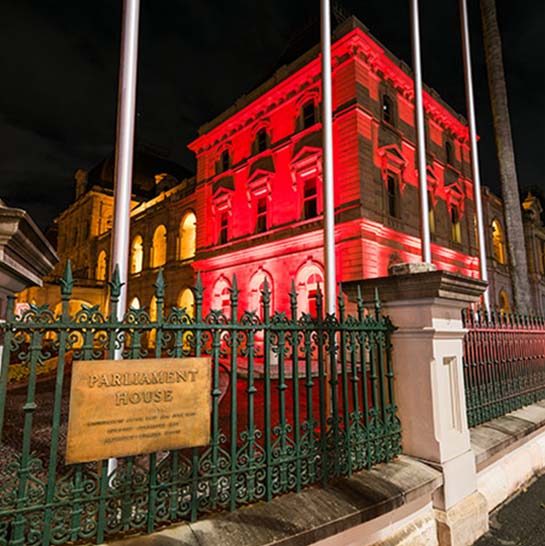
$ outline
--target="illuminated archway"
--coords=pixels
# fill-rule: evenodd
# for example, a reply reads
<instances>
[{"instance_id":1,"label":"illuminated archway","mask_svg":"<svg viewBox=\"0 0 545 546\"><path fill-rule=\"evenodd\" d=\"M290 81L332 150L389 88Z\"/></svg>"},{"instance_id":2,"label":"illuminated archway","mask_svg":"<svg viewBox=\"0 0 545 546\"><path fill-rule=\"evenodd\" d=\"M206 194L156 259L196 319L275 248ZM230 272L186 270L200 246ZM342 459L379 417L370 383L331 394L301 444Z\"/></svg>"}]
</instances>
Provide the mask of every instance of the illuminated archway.
<instances>
[{"instance_id":1,"label":"illuminated archway","mask_svg":"<svg viewBox=\"0 0 545 546\"><path fill-rule=\"evenodd\" d=\"M192 258L195 256L196 246L196 217L193 212L189 212L183 216L180 226L179 260L184 260Z\"/></svg>"},{"instance_id":2,"label":"illuminated archway","mask_svg":"<svg viewBox=\"0 0 545 546\"><path fill-rule=\"evenodd\" d=\"M129 305L129 307L135 310L137 310L141 308L141 304L139 298L135 296L136 297L133 297Z\"/></svg>"},{"instance_id":3,"label":"illuminated archway","mask_svg":"<svg viewBox=\"0 0 545 546\"><path fill-rule=\"evenodd\" d=\"M505 239L503 229L500 223L497 219L494 219L492 223L492 236L493 254L496 261L501 264L506 264Z\"/></svg>"},{"instance_id":4,"label":"illuminated archway","mask_svg":"<svg viewBox=\"0 0 545 546\"><path fill-rule=\"evenodd\" d=\"M105 250L101 250L98 256L96 271L96 279L100 281L105 281L107 272L107 255Z\"/></svg>"},{"instance_id":5,"label":"illuminated archway","mask_svg":"<svg viewBox=\"0 0 545 546\"><path fill-rule=\"evenodd\" d=\"M143 240L141 236L137 235L133 240L131 246L131 264L130 273L136 273L141 272L143 267Z\"/></svg>"},{"instance_id":6,"label":"illuminated archway","mask_svg":"<svg viewBox=\"0 0 545 546\"><path fill-rule=\"evenodd\" d=\"M156 228L154 232L152 246L151 267L156 268L162 266L166 263L167 253L167 232L165 226L161 224Z\"/></svg>"},{"instance_id":7,"label":"illuminated archway","mask_svg":"<svg viewBox=\"0 0 545 546\"><path fill-rule=\"evenodd\" d=\"M322 267L316 263L306 263L299 271L296 276L296 285L298 309L299 313L309 313L313 316L317 316L316 304L318 288L323 291L324 276Z\"/></svg>"},{"instance_id":8,"label":"illuminated archway","mask_svg":"<svg viewBox=\"0 0 545 546\"><path fill-rule=\"evenodd\" d=\"M185 309L187 313L190 317L194 318L195 314L195 300L193 292L190 288L186 287L186 288L182 289L179 295L177 303L180 309Z\"/></svg>"},{"instance_id":9,"label":"illuminated archway","mask_svg":"<svg viewBox=\"0 0 545 546\"><path fill-rule=\"evenodd\" d=\"M499 299L500 311L503 313L510 314L511 312L511 308L508 296L505 290L501 289L499 293Z\"/></svg>"},{"instance_id":10,"label":"illuminated archway","mask_svg":"<svg viewBox=\"0 0 545 546\"><path fill-rule=\"evenodd\" d=\"M252 276L249 283L248 304L248 310L256 312L261 319L264 320L263 308L262 293L265 283L266 278L270 294L270 310L274 311L273 294L273 280L271 275L262 269L258 269Z\"/></svg>"},{"instance_id":11,"label":"illuminated archway","mask_svg":"<svg viewBox=\"0 0 545 546\"><path fill-rule=\"evenodd\" d=\"M230 304L230 290L231 286L225 277L221 276L216 282L214 286L212 298L212 309L221 310L226 317L230 318L231 307Z\"/></svg>"}]
</instances>

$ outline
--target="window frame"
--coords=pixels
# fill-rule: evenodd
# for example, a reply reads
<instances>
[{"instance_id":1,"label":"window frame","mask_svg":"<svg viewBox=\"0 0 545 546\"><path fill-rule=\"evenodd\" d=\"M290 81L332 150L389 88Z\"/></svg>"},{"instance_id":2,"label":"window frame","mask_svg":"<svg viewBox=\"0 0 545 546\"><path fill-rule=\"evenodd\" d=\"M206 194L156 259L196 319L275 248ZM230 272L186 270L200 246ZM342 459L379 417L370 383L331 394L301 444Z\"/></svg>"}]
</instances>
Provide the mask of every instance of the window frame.
<instances>
[{"instance_id":1,"label":"window frame","mask_svg":"<svg viewBox=\"0 0 545 546\"><path fill-rule=\"evenodd\" d=\"M318 178L315 174L311 176L305 177L302 181L302 210L301 212L303 220L310 220L316 218L321 214L319 214L318 191ZM307 205L313 201L314 214L309 214L307 211ZM307 184L313 182L313 193L307 196Z\"/></svg>"},{"instance_id":2,"label":"window frame","mask_svg":"<svg viewBox=\"0 0 545 546\"><path fill-rule=\"evenodd\" d=\"M301 107L301 126L302 130L308 129L312 127L317 123L316 106L316 102L314 98L306 100ZM309 122L312 121L312 123Z\"/></svg>"},{"instance_id":3,"label":"window frame","mask_svg":"<svg viewBox=\"0 0 545 546\"><path fill-rule=\"evenodd\" d=\"M387 206L386 208L389 216L392 218L401 219L400 193L400 189L399 176L389 170L386 174L386 188ZM393 192L391 191L390 182L391 180L393 183Z\"/></svg>"}]
</instances>

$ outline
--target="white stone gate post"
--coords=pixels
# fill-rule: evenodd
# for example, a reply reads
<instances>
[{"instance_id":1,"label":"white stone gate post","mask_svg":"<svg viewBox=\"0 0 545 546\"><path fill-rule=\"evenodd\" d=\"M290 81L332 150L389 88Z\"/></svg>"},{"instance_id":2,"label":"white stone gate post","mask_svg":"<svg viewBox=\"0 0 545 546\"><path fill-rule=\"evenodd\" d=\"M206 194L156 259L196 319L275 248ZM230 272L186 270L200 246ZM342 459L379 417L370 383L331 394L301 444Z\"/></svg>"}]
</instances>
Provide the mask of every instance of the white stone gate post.
<instances>
[{"instance_id":1,"label":"white stone gate post","mask_svg":"<svg viewBox=\"0 0 545 546\"><path fill-rule=\"evenodd\" d=\"M471 544L488 529L488 511L484 496L478 492L475 459L471 446L467 422L462 363L464 329L462 323L461 310L479 299L486 286L486 282L443 271L418 272L350 283L345 290L351 300L359 283L365 301L372 301L376 287L385 313L389 316L397 329L392 336L395 395L402 429L402 442L404 454L420 459L443 472L443 486L436 491L433 502L437 521L439 542L441 546L465 546ZM411 264L404 264L408 271Z\"/></svg>"}]
</instances>

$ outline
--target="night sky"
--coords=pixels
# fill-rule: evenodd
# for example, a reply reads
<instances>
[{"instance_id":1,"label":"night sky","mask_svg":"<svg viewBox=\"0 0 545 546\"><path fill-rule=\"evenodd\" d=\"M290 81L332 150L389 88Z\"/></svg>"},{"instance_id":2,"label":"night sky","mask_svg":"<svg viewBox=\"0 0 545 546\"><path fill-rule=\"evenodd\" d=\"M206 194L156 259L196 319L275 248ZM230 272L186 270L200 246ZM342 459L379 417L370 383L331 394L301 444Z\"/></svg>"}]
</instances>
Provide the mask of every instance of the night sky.
<instances>
[{"instance_id":1,"label":"night sky","mask_svg":"<svg viewBox=\"0 0 545 546\"><path fill-rule=\"evenodd\" d=\"M78 168L89 169L111 152L114 146L122 0L67 1L5 0L0 3L0 63L2 74L0 89L0 197L9 205L27 209L43 229L74 198L73 175ZM319 0L262 0L255 2L236 0L141 0L137 134L138 141L162 151L172 160L195 170L193 155L186 147L202 123L210 120L273 73L295 29L301 28L310 16L319 14ZM525 189L535 186L545 189L545 67L543 33L545 26L545 3L541 0L497 0L520 186ZM421 0L421 21L424 79L457 111L465 115L465 103L457 0ZM343 0L344 9L358 17L385 46L411 65L408 0ZM498 191L498 179L477 0L469 0L470 9L474 72L483 183Z\"/></svg>"}]
</instances>

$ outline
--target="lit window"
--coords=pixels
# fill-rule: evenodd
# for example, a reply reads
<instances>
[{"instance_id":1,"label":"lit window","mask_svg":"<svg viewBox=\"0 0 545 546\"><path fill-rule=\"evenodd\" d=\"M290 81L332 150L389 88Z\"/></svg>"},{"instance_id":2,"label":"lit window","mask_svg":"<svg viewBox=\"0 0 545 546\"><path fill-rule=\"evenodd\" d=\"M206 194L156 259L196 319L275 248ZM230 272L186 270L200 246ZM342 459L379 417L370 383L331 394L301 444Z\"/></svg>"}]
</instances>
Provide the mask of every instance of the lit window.
<instances>
[{"instance_id":1,"label":"lit window","mask_svg":"<svg viewBox=\"0 0 545 546\"><path fill-rule=\"evenodd\" d=\"M461 243L461 227L459 209L457 205L452 205L450 209L451 229L451 237L452 241L457 243Z\"/></svg>"},{"instance_id":2,"label":"lit window","mask_svg":"<svg viewBox=\"0 0 545 546\"><path fill-rule=\"evenodd\" d=\"M230 316L231 307L230 302L230 285L226 279L222 277L215 283L214 288L212 293L212 297L211 308L215 310L220 310L228 319Z\"/></svg>"},{"instance_id":3,"label":"lit window","mask_svg":"<svg viewBox=\"0 0 545 546\"><path fill-rule=\"evenodd\" d=\"M303 266L296 276L297 298L297 304L299 312L304 313L308 313L315 318L317 315L317 305L318 289L322 290L323 286L323 273L320 267L316 264L308 264Z\"/></svg>"},{"instance_id":4,"label":"lit window","mask_svg":"<svg viewBox=\"0 0 545 546\"><path fill-rule=\"evenodd\" d=\"M224 244L228 242L229 231L229 220L228 213L229 212L225 211L220 213L219 220L219 229L218 244Z\"/></svg>"},{"instance_id":5,"label":"lit window","mask_svg":"<svg viewBox=\"0 0 545 546\"><path fill-rule=\"evenodd\" d=\"M498 263L502 264L506 264L505 242L504 233L500 223L495 219L492 223L492 234L493 252L494 258Z\"/></svg>"},{"instance_id":6,"label":"lit window","mask_svg":"<svg viewBox=\"0 0 545 546\"><path fill-rule=\"evenodd\" d=\"M268 146L267 137L267 132L265 128L262 128L257 132L256 137L256 153L260 153L266 150Z\"/></svg>"},{"instance_id":7,"label":"lit window","mask_svg":"<svg viewBox=\"0 0 545 546\"><path fill-rule=\"evenodd\" d=\"M434 209L431 192L428 191L428 208L429 228L431 236L435 235L435 220Z\"/></svg>"},{"instance_id":8,"label":"lit window","mask_svg":"<svg viewBox=\"0 0 545 546\"><path fill-rule=\"evenodd\" d=\"M303 190L303 218L308 219L316 217L318 214L317 191L317 182L316 178L309 178L304 181Z\"/></svg>"},{"instance_id":9,"label":"lit window","mask_svg":"<svg viewBox=\"0 0 545 546\"><path fill-rule=\"evenodd\" d=\"M399 185L397 177L388 174L387 178L387 182L388 214L393 217L398 218L400 213L399 200Z\"/></svg>"},{"instance_id":10,"label":"lit window","mask_svg":"<svg viewBox=\"0 0 545 546\"><path fill-rule=\"evenodd\" d=\"M500 311L507 314L511 313L511 309L509 299L505 290L501 290L499 294L499 299Z\"/></svg>"},{"instance_id":11,"label":"lit window","mask_svg":"<svg viewBox=\"0 0 545 546\"><path fill-rule=\"evenodd\" d=\"M453 162L453 150L452 145L450 141L448 141L445 143L446 163L452 166Z\"/></svg>"},{"instance_id":12,"label":"lit window","mask_svg":"<svg viewBox=\"0 0 545 546\"><path fill-rule=\"evenodd\" d=\"M382 118L386 123L393 124L393 106L392 101L388 95L384 95L382 101Z\"/></svg>"},{"instance_id":13,"label":"lit window","mask_svg":"<svg viewBox=\"0 0 545 546\"><path fill-rule=\"evenodd\" d=\"M103 249L98 256L96 272L96 279L100 281L106 280L107 262L107 257L106 253Z\"/></svg>"},{"instance_id":14,"label":"lit window","mask_svg":"<svg viewBox=\"0 0 545 546\"><path fill-rule=\"evenodd\" d=\"M154 268L162 266L166 263L167 253L167 233L166 229L164 225L159 225L155 230L153 237L152 248L151 263L151 267Z\"/></svg>"},{"instance_id":15,"label":"lit window","mask_svg":"<svg viewBox=\"0 0 545 546\"><path fill-rule=\"evenodd\" d=\"M257 200L256 213L256 232L259 233L265 232L267 229L267 197L261 197Z\"/></svg>"},{"instance_id":16,"label":"lit window","mask_svg":"<svg viewBox=\"0 0 545 546\"><path fill-rule=\"evenodd\" d=\"M196 246L196 215L192 212L188 212L182 219L180 226L179 260L184 260L192 258L195 256Z\"/></svg>"},{"instance_id":17,"label":"lit window","mask_svg":"<svg viewBox=\"0 0 545 546\"><path fill-rule=\"evenodd\" d=\"M195 301L193 291L189 288L184 288L180 293L178 300L178 307L181 309L185 309L188 315L193 318L195 315Z\"/></svg>"},{"instance_id":18,"label":"lit window","mask_svg":"<svg viewBox=\"0 0 545 546\"><path fill-rule=\"evenodd\" d=\"M314 101L312 100L306 102L303 106L302 110L302 114L303 130L313 126L316 122L315 107Z\"/></svg>"},{"instance_id":19,"label":"lit window","mask_svg":"<svg viewBox=\"0 0 545 546\"><path fill-rule=\"evenodd\" d=\"M131 247L131 273L137 273L142 271L143 265L143 241L142 237L138 234L133 240Z\"/></svg>"},{"instance_id":20,"label":"lit window","mask_svg":"<svg viewBox=\"0 0 545 546\"><path fill-rule=\"evenodd\" d=\"M134 297L131 301L129 307L134 310L136 310L140 309L141 306L140 301L138 297Z\"/></svg>"}]
</instances>

